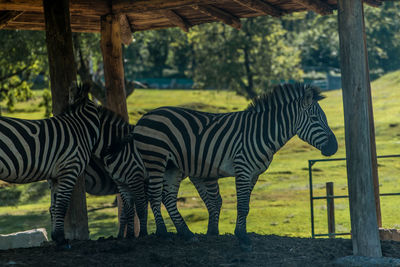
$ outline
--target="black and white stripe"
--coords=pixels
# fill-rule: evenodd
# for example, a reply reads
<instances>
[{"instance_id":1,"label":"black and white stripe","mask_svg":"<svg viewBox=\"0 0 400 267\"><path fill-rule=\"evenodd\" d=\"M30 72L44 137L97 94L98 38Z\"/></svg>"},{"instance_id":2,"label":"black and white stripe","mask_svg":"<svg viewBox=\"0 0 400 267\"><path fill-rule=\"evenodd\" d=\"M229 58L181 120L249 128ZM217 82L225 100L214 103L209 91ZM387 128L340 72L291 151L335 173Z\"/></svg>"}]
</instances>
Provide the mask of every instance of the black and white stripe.
<instances>
[{"instance_id":1,"label":"black and white stripe","mask_svg":"<svg viewBox=\"0 0 400 267\"><path fill-rule=\"evenodd\" d=\"M60 115L45 120L27 120L4 117L0 117L0 179L12 183L29 183L47 179L52 187L52 203L50 208L52 217L52 239L60 244L65 242L64 233L64 217L69 204L72 191L78 177L85 169L89 161L94 146L97 142L99 137L99 119L96 105L87 98L88 88L79 87L75 103Z\"/></svg>"},{"instance_id":2,"label":"black and white stripe","mask_svg":"<svg viewBox=\"0 0 400 267\"><path fill-rule=\"evenodd\" d=\"M185 177L189 176L196 187L209 212L208 234L218 234L218 221L222 202L219 191L217 179L222 177L235 176L237 192L237 220L235 233L243 247L249 248L251 244L246 232L246 220L249 210L250 195L259 175L267 169L275 153L292 137L297 134L301 138L323 152L321 153L328 156L335 153L337 149L336 138L327 123L325 115L318 102L322 97L318 89L310 85L298 84L286 84L273 88L271 92L255 99L251 105L244 111L220 114L205 113L177 107L163 107L149 112L140 119L134 130L134 142L140 154L149 180L148 189L151 205L156 221L158 235L166 235L166 229L160 210L161 201L165 205L177 229L178 233L189 239L193 236L178 211L176 205L180 181Z\"/></svg>"},{"instance_id":3,"label":"black and white stripe","mask_svg":"<svg viewBox=\"0 0 400 267\"><path fill-rule=\"evenodd\" d=\"M92 195L99 196L114 195L118 193L118 188L116 184L113 180L109 173L105 170L104 165L98 158L92 157L88 165L85 170L84 174L85 184L85 188L86 192Z\"/></svg>"},{"instance_id":4,"label":"black and white stripe","mask_svg":"<svg viewBox=\"0 0 400 267\"><path fill-rule=\"evenodd\" d=\"M133 221L135 210L135 206L140 222L140 236L147 235L147 199L145 195L143 164L133 143L125 144L124 139L133 133L134 126L126 122L123 118L111 111L102 107L98 107L98 111L100 122L100 137L98 142L93 151L93 157L86 174L86 183L91 182L91 186L87 190L87 192L108 193L115 190L114 185L117 187L117 191L121 193L121 197L123 201L123 209L120 220L120 227L118 236L123 238L123 232L127 224L127 237L134 237L134 226Z\"/></svg>"}]
</instances>

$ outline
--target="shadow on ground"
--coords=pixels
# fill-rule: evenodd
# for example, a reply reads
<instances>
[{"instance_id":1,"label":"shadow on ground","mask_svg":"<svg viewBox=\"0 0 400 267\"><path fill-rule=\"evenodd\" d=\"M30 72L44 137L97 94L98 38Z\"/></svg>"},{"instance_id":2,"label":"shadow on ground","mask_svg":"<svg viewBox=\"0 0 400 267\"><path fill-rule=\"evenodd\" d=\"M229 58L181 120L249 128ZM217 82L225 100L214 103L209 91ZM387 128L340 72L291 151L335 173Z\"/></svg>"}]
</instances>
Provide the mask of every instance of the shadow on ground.
<instances>
[{"instance_id":1,"label":"shadow on ground","mask_svg":"<svg viewBox=\"0 0 400 267\"><path fill-rule=\"evenodd\" d=\"M133 240L120 240L113 238L101 238L95 241L73 241L71 250L65 251L57 251L55 245L50 243L38 248L9 250L0 252L0 265L27 266L153 266L281 266L333 266L334 259L352 255L352 245L350 239L319 239L284 237L279 236L250 234L254 247L252 252L244 252L239 249L236 238L232 235L223 235L216 237L208 237L204 235L197 235L198 242L186 242L174 235L168 240L160 239L153 235ZM382 245L384 257L400 258L400 242L392 242L384 241Z\"/></svg>"}]
</instances>

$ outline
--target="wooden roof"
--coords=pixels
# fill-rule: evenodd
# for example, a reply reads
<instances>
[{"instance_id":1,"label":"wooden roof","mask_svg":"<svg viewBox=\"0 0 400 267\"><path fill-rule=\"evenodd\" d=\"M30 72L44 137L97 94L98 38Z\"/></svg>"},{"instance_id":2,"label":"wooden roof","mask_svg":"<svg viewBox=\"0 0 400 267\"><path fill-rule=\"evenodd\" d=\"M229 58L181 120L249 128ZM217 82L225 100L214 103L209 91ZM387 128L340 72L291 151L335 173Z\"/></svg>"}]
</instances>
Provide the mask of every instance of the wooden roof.
<instances>
[{"instance_id":1,"label":"wooden roof","mask_svg":"<svg viewBox=\"0 0 400 267\"><path fill-rule=\"evenodd\" d=\"M220 21L239 29L241 25L240 18L244 18L268 15L276 17L293 12L311 10L321 15L331 14L337 7L337 0L70 0L71 27L74 32L100 32L100 17L111 13L120 14L121 26L125 26L130 32L173 27L179 27L186 31L192 26L209 22ZM45 30L42 0L0 0L0 29ZM384 0L364 0L365 3L378 7Z\"/></svg>"}]
</instances>

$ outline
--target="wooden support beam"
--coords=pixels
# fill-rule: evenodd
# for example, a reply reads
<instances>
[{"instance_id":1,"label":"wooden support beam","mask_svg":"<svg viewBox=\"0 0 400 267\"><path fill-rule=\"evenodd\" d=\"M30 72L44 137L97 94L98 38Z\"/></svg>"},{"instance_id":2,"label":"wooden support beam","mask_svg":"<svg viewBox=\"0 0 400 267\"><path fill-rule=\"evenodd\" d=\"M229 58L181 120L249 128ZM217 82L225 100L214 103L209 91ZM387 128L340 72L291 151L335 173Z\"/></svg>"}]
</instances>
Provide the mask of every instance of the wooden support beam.
<instances>
[{"instance_id":1,"label":"wooden support beam","mask_svg":"<svg viewBox=\"0 0 400 267\"><path fill-rule=\"evenodd\" d=\"M191 27L190 23L176 12L172 10L162 10L158 12L160 13L160 14L168 19L175 25L181 28L184 32L188 32L190 27Z\"/></svg>"},{"instance_id":2,"label":"wooden support beam","mask_svg":"<svg viewBox=\"0 0 400 267\"><path fill-rule=\"evenodd\" d=\"M332 14L334 8L325 2L324 2L320 0L292 0L292 2L298 3L306 8L311 10L321 15L325 15Z\"/></svg>"},{"instance_id":3,"label":"wooden support beam","mask_svg":"<svg viewBox=\"0 0 400 267\"><path fill-rule=\"evenodd\" d=\"M233 0L236 2L248 8L257 12L259 12L265 15L269 15L275 17L279 17L283 14L282 10L279 9L261 0Z\"/></svg>"},{"instance_id":4,"label":"wooden support beam","mask_svg":"<svg viewBox=\"0 0 400 267\"><path fill-rule=\"evenodd\" d=\"M121 25L119 16L114 14L109 14L101 17L101 47L103 58L104 74L106 90L106 106L111 110L122 116L129 123L129 118L127 109L125 87L125 83L123 63L123 56L121 42ZM138 235L139 231L139 224L137 216L135 214L135 234ZM121 205L122 201L118 193L118 217L120 217L121 211Z\"/></svg>"},{"instance_id":5,"label":"wooden support beam","mask_svg":"<svg viewBox=\"0 0 400 267\"><path fill-rule=\"evenodd\" d=\"M221 9L217 8L213 6L197 5L193 5L192 7L197 10L211 17L235 28L239 30L240 30L241 26L241 24L240 19L233 15Z\"/></svg>"},{"instance_id":6,"label":"wooden support beam","mask_svg":"<svg viewBox=\"0 0 400 267\"><path fill-rule=\"evenodd\" d=\"M0 29L4 28L10 22L11 22L17 18L25 12L21 11L0 11Z\"/></svg>"},{"instance_id":7,"label":"wooden support beam","mask_svg":"<svg viewBox=\"0 0 400 267\"><path fill-rule=\"evenodd\" d=\"M374 120L372 98L369 71L368 54L365 52L366 71L367 75L367 81L368 89L367 87L368 99L368 109L370 132L371 158L372 173L373 179L374 190L375 202L375 206L376 212L378 229L382 227L382 220L380 202L380 196L379 181L378 168L376 148ZM365 51L367 51L366 38L365 23L363 19L363 36ZM362 15L364 18L364 11Z\"/></svg>"},{"instance_id":8,"label":"wooden support beam","mask_svg":"<svg viewBox=\"0 0 400 267\"><path fill-rule=\"evenodd\" d=\"M107 107L124 117L126 121L129 121L126 102L124 75L121 41L121 31L119 19L119 16L114 14L109 14L101 17L101 48L103 57L104 73L106 91Z\"/></svg>"},{"instance_id":9,"label":"wooden support beam","mask_svg":"<svg viewBox=\"0 0 400 267\"><path fill-rule=\"evenodd\" d=\"M350 204L351 226L353 249L353 253L359 256L378 257L382 257L381 247L379 239L377 220L375 206L374 188L373 187L371 140L368 100L369 79L367 71L367 54L365 42L363 35L363 19L362 0L338 0L338 16L342 83L342 87L345 123L345 132L347 167L349 199Z\"/></svg>"},{"instance_id":10,"label":"wooden support beam","mask_svg":"<svg viewBox=\"0 0 400 267\"><path fill-rule=\"evenodd\" d=\"M76 86L76 68L74 55L73 51L72 36L70 25L69 0L62 0L58 1L48 0L43 0L46 32L46 39L49 62L53 109L53 115L60 114L69 104L69 100L71 89ZM83 177L79 177L72 193L71 199L65 219L65 237L68 239L74 239L85 240L89 238L88 221L86 205L86 200L85 185Z\"/></svg>"},{"instance_id":11,"label":"wooden support beam","mask_svg":"<svg viewBox=\"0 0 400 267\"><path fill-rule=\"evenodd\" d=\"M126 15L124 14L120 14L119 17L120 28L121 34L121 40L124 45L128 45L133 42L132 32L129 21Z\"/></svg>"}]
</instances>

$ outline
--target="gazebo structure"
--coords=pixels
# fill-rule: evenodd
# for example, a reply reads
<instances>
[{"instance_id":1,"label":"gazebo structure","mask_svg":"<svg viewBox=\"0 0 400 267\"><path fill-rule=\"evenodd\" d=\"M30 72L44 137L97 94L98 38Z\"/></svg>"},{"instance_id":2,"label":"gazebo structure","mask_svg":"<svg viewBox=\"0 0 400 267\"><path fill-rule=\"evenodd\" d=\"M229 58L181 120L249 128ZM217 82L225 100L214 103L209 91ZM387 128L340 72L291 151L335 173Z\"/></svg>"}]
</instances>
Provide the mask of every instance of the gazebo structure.
<instances>
[{"instance_id":1,"label":"gazebo structure","mask_svg":"<svg viewBox=\"0 0 400 267\"><path fill-rule=\"evenodd\" d=\"M132 32L173 27L178 27L187 32L192 26L204 23L219 21L240 30L241 25L240 18L244 18L268 15L277 17L294 12L310 10L322 15L331 14L336 8L338 12L343 98L344 109L347 165L353 249L354 255L378 257L382 256L378 230L377 215L375 201L379 204L379 196L375 199L373 177L377 179L375 141L364 24L363 3L378 7L384 0L196 0L58 0L0 0L0 29L45 30L49 59L53 105L53 113L57 114L68 104L69 90L76 80L76 68L74 60L71 31L82 32L100 32L107 94L107 104L109 108L128 118L125 97L121 42L127 45L132 41ZM88 231L84 184L82 180L76 186L66 221L66 236L73 239L88 239Z\"/></svg>"}]
</instances>

